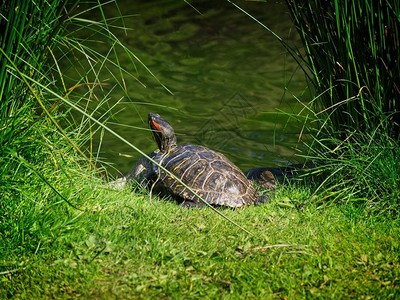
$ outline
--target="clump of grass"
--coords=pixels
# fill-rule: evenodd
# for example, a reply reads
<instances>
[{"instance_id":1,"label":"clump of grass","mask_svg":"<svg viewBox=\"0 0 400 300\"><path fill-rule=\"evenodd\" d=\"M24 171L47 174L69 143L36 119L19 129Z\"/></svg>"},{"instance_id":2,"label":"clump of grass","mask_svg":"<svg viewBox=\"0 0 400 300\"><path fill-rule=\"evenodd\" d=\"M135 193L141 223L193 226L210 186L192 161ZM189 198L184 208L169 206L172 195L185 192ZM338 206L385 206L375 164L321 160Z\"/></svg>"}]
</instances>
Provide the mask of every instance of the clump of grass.
<instances>
[{"instance_id":1,"label":"clump of grass","mask_svg":"<svg viewBox=\"0 0 400 300\"><path fill-rule=\"evenodd\" d=\"M383 211L389 210L399 212L400 175L398 165L400 158L399 142L400 126L400 39L400 5L398 1L358 1L314 1L286 1L303 42L303 58L315 97L310 103L305 104L304 112L311 116L312 121L308 127L312 133L312 140L307 157L311 158L317 167L311 175L320 174L322 186L319 190L331 201L354 201L369 204Z\"/></svg>"},{"instance_id":2,"label":"clump of grass","mask_svg":"<svg viewBox=\"0 0 400 300\"><path fill-rule=\"evenodd\" d=\"M400 158L400 150L395 141L377 131L375 136L369 136L365 133L359 134L355 132L344 142L337 139L337 143L341 146L335 151L330 149L324 145L324 140L313 141L319 143L317 148L314 144L312 150L313 156L306 157L314 162L318 165L307 175L313 177L320 185L315 192L324 197L318 199L319 204L329 200L329 203L335 202L361 205L376 213L384 213L387 215L395 215L399 213L400 185L400 166L397 162ZM329 138L326 142L331 143L333 138Z\"/></svg>"},{"instance_id":3,"label":"clump of grass","mask_svg":"<svg viewBox=\"0 0 400 300\"><path fill-rule=\"evenodd\" d=\"M99 72L110 65L119 70L119 85L123 87L124 77L124 70L113 58L88 47L89 40L95 34L105 36L111 45L109 51L114 53L116 45L122 46L112 33L111 29L120 30L121 26L115 25L117 18L112 19L110 25L104 14L101 22L84 19L82 15L94 9L102 10L104 5L116 4L112 1L102 4L96 3L82 11L77 10L77 2L73 5L64 0L50 1L2 1L0 8L0 99L0 162L2 167L0 171L0 260L13 253L35 252L41 247L43 238L48 234L55 237L53 229L62 225L63 221L54 219L53 211L79 211L83 204L68 194L68 189L75 184L75 177L87 180L93 176L93 171L98 172L96 155L92 156L92 149L85 151L87 144L91 145L92 136L100 127L88 117L103 123L111 116L111 109L107 102L95 93L103 85ZM62 73L68 66L74 68L78 65L73 58L85 58L89 68L75 82ZM83 38L72 37L70 31L76 32L83 29L94 34ZM71 104L79 108L84 117L76 118L76 114L71 115ZM87 93L79 92L86 87ZM79 62L85 64L84 59ZM44 230L48 226L52 229Z\"/></svg>"},{"instance_id":4,"label":"clump of grass","mask_svg":"<svg viewBox=\"0 0 400 300\"><path fill-rule=\"evenodd\" d=\"M63 1L53 1L51 5L44 1L40 2L20 1L6 1L1 4L1 13L0 25L2 32L0 39L0 86L0 127L0 162L2 167L0 173L0 188L1 200L0 229L2 233L0 239L1 254L5 255L11 251L18 251L22 249L33 251L38 238L32 229L33 224L44 216L46 207L61 200L56 194L44 191L47 187L55 187L54 177L63 170L59 168L60 155L59 148L70 149L65 139L59 138L66 133L62 131L57 131L56 125L60 119L60 115L51 109L55 102L44 93L43 89L25 79L41 80L44 85L52 86L52 80L49 76L48 60L50 55L49 49L53 49L56 42L53 38L61 33L60 17L64 8ZM30 186L34 186L44 193L42 198L38 193L28 192ZM44 166L53 166L53 172L46 173L42 170ZM67 154L70 150L65 150L63 154Z\"/></svg>"}]
</instances>

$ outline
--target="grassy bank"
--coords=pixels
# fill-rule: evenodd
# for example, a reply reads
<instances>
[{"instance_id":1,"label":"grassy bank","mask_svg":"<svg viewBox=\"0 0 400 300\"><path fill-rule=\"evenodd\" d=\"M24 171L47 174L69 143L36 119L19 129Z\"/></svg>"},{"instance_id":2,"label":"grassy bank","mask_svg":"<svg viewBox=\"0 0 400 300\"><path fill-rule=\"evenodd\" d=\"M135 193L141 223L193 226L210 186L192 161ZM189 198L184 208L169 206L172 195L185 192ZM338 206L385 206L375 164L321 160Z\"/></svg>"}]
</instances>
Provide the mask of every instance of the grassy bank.
<instances>
[{"instance_id":1,"label":"grassy bank","mask_svg":"<svg viewBox=\"0 0 400 300\"><path fill-rule=\"evenodd\" d=\"M71 197L78 198L87 211L81 212L70 208L51 212L42 227L41 240L17 255L10 255L4 263L13 271L2 276L0 297L55 299L74 297L109 299L196 298L282 298L297 299L318 297L335 298L367 298L374 297L394 299L400 295L400 248L399 221L385 221L379 222L356 211L334 207L322 210L309 206L300 211L289 207L293 202L289 197L294 197L298 200L310 196L302 189L283 189L269 204L237 211L227 210L222 211L252 232L254 236L247 235L207 209L197 210L181 209L173 203L154 200L150 202L147 195L132 194L131 190L113 191L92 180L80 186Z\"/></svg>"}]
</instances>

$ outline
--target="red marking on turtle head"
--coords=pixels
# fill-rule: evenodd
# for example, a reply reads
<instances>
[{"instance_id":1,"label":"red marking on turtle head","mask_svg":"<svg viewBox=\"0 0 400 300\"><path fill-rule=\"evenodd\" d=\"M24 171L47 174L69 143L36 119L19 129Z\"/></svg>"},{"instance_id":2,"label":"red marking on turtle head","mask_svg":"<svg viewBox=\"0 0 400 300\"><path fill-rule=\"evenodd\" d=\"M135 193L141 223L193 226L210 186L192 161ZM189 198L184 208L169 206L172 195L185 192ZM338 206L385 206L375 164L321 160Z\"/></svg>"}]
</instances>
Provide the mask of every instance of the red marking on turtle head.
<instances>
[{"instance_id":1,"label":"red marking on turtle head","mask_svg":"<svg viewBox=\"0 0 400 300\"><path fill-rule=\"evenodd\" d=\"M157 128L157 130L161 132L162 133L163 133L163 129L162 131L161 127L156 121L152 120L153 125Z\"/></svg>"}]
</instances>

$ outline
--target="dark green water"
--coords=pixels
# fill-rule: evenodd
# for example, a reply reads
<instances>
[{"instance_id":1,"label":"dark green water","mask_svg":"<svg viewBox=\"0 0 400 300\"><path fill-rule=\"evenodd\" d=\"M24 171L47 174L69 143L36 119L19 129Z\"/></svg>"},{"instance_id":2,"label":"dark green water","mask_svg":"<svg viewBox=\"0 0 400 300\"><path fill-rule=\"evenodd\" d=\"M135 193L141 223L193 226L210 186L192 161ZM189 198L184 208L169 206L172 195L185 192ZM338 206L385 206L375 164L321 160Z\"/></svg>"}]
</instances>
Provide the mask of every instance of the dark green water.
<instances>
[{"instance_id":1,"label":"dark green water","mask_svg":"<svg viewBox=\"0 0 400 300\"><path fill-rule=\"evenodd\" d=\"M291 112L299 109L292 94L299 96L306 86L304 75L274 36L226 1L190 1L202 13L201 15L183 1L143 1L119 0L122 15L136 15L125 19L126 26L133 29L126 34L121 30L116 32L121 40L132 50L173 94L167 93L138 63L138 81L132 78L125 77L129 98L116 88L110 95L114 102L122 100L113 111L121 110L117 115L117 122L132 127L110 124L112 128L145 152L151 152L156 147L148 131L136 127L145 128L148 111L159 113L173 125L178 137L178 143L201 144L223 153L243 170L254 167L280 165L296 160L294 155L301 124L288 121L288 117L278 113L278 109ZM240 5L285 39L298 44L298 38L294 31L285 4L270 1L266 3L238 1ZM139 156L133 149L106 133L101 148L100 156L113 163L122 173L127 173ZM121 51L119 59L122 65L136 74L126 55ZM115 8L110 7L106 14L111 15L115 13Z\"/></svg>"}]
</instances>

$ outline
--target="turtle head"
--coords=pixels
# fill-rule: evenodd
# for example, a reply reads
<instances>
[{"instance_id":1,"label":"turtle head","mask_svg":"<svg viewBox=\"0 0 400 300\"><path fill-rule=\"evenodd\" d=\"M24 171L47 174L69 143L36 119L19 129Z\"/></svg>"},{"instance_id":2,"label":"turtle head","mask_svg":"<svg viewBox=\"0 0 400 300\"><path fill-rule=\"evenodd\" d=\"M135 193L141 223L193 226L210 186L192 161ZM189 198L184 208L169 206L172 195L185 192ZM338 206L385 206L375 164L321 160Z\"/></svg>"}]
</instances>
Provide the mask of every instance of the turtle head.
<instances>
[{"instance_id":1,"label":"turtle head","mask_svg":"<svg viewBox=\"0 0 400 300\"><path fill-rule=\"evenodd\" d=\"M177 142L175 133L173 128L165 119L161 118L159 114L155 114L150 112L148 115L148 121L149 129L152 130L152 135L158 146L159 150L163 153L176 146Z\"/></svg>"}]
</instances>

